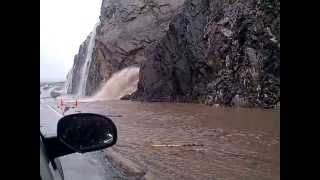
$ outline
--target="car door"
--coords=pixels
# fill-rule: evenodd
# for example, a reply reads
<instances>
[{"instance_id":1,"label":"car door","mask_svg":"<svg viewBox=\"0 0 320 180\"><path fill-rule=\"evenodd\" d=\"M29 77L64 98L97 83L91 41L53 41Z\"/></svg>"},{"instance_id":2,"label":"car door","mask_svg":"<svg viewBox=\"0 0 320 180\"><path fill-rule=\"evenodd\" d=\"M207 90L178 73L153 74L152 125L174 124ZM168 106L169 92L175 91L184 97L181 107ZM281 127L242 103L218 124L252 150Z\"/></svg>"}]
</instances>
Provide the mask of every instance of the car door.
<instances>
[{"instance_id":1,"label":"car door","mask_svg":"<svg viewBox=\"0 0 320 180\"><path fill-rule=\"evenodd\" d=\"M57 158L55 161L57 167L58 168L54 169L47 155L46 149L42 141L41 136L40 137L40 176L42 180L64 180L63 175L62 167L60 162Z\"/></svg>"}]
</instances>

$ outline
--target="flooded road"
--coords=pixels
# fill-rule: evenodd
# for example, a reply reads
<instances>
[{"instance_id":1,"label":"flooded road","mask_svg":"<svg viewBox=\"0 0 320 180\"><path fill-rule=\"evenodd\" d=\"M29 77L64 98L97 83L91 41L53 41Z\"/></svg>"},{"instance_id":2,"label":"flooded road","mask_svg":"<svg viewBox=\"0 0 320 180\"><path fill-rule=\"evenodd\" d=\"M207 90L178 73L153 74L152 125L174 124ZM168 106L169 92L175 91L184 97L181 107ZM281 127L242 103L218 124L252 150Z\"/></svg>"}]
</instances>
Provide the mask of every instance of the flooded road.
<instances>
[{"instance_id":1,"label":"flooded road","mask_svg":"<svg viewBox=\"0 0 320 180\"><path fill-rule=\"evenodd\" d=\"M83 112L94 112L111 116L115 123L118 129L118 141L116 145L109 148L138 165L146 174L147 179L156 179L217 180L221 179L228 180L249 180L253 179L264 180L271 180L280 179L280 111L233 108L209 107L204 105L194 104L147 103L124 101L103 101L99 102L80 102L79 109Z\"/></svg>"}]
</instances>

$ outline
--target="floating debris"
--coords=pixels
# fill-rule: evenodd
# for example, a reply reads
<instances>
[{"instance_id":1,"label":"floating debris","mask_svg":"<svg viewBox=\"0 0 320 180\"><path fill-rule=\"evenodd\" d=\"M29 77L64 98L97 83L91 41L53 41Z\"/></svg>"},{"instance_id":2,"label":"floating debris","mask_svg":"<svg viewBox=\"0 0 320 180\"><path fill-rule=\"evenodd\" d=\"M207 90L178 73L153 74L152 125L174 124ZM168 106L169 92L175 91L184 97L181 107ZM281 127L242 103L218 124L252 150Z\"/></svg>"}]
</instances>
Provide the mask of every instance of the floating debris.
<instances>
[{"instance_id":1,"label":"floating debris","mask_svg":"<svg viewBox=\"0 0 320 180\"><path fill-rule=\"evenodd\" d=\"M110 117L122 117L122 115L112 115L108 114L105 116Z\"/></svg>"},{"instance_id":2,"label":"floating debris","mask_svg":"<svg viewBox=\"0 0 320 180\"><path fill-rule=\"evenodd\" d=\"M201 144L155 144L150 146L155 147L186 147L189 146L187 147L194 146L205 146Z\"/></svg>"}]
</instances>

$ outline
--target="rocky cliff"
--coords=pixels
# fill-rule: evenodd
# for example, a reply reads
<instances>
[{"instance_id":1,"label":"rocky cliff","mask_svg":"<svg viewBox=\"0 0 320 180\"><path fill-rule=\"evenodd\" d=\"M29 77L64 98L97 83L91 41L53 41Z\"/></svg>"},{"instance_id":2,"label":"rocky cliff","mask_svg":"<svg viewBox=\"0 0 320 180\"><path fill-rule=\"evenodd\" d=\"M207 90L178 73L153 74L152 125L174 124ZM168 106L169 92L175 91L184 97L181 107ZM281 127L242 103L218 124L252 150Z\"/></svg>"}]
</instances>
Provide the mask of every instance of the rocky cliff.
<instances>
[{"instance_id":1,"label":"rocky cliff","mask_svg":"<svg viewBox=\"0 0 320 180\"><path fill-rule=\"evenodd\" d=\"M239 106L272 108L280 105L280 1L274 0L186 0L182 12L175 16L171 22L165 36L157 43L148 49L147 60L141 65L138 89L133 98L138 100L155 101L171 101L196 102L208 104L238 105Z\"/></svg>"},{"instance_id":2,"label":"rocky cliff","mask_svg":"<svg viewBox=\"0 0 320 180\"><path fill-rule=\"evenodd\" d=\"M86 94L91 95L115 72L128 66L137 65L141 67L139 77L138 90L129 98L137 100L152 101L195 102L211 105L216 104L271 108L280 105L280 0L275 0L103 0L100 18L100 24L96 30L95 44L90 65L86 87ZM86 54L87 39L80 48L79 53L75 56L72 76L71 93L77 88L77 81L79 69Z\"/></svg>"},{"instance_id":3,"label":"rocky cliff","mask_svg":"<svg viewBox=\"0 0 320 180\"><path fill-rule=\"evenodd\" d=\"M168 29L168 26L174 16L179 12L179 8L183 5L184 0L103 0L102 3L100 19L100 24L96 30L95 44L92 55L92 58L87 79L85 94L87 95L91 95L109 79L112 74L128 66L135 65L139 65L146 60L145 49L147 47L152 43L158 40L164 36ZM75 93L78 85L79 76L77 73L84 60L86 53L85 49L87 45L88 38L81 47L74 60L72 88L68 90L71 93Z\"/></svg>"}]
</instances>

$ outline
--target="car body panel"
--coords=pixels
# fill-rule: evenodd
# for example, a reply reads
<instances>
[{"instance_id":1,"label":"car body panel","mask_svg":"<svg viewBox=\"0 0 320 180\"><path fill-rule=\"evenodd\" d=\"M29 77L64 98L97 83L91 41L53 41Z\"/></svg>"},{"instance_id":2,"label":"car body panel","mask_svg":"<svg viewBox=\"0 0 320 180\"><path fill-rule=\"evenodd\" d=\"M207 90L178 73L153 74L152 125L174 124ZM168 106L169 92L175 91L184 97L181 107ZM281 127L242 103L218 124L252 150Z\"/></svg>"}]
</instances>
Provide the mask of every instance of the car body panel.
<instances>
[{"instance_id":1,"label":"car body panel","mask_svg":"<svg viewBox=\"0 0 320 180\"><path fill-rule=\"evenodd\" d=\"M59 159L55 159L55 163L57 167L58 168L54 169L48 157L45 147L45 145L43 144L41 136L40 137L40 176L42 180L64 180L62 167L60 162Z\"/></svg>"}]
</instances>

